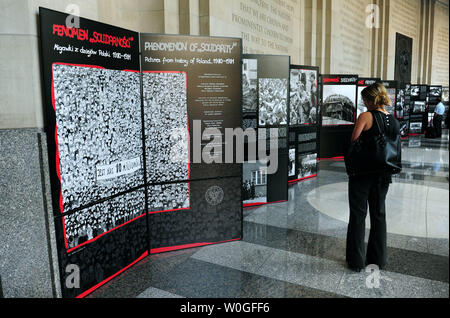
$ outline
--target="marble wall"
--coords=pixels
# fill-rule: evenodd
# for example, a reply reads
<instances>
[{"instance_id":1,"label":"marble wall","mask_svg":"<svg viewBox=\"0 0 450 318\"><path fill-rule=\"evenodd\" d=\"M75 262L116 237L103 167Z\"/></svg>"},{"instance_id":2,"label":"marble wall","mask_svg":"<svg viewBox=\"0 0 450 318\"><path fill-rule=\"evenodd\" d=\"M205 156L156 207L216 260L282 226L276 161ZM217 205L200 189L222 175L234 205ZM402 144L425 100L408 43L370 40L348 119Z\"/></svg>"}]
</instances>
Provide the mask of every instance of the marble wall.
<instances>
[{"instance_id":1,"label":"marble wall","mask_svg":"<svg viewBox=\"0 0 450 318\"><path fill-rule=\"evenodd\" d=\"M290 55L293 63L297 64L301 62L301 39L300 35L302 27L302 22L301 13L302 9L301 0L240 0L226 1L210 0L210 34L216 36L231 36L243 38L244 53L265 54L275 54Z\"/></svg>"},{"instance_id":2,"label":"marble wall","mask_svg":"<svg viewBox=\"0 0 450 318\"><path fill-rule=\"evenodd\" d=\"M332 25L331 29L333 35L331 39L331 73L336 74L359 74L365 77L370 76L370 58L371 28L366 26L366 21L367 17L366 8L370 4L371 0L332 0Z\"/></svg>"},{"instance_id":3,"label":"marble wall","mask_svg":"<svg viewBox=\"0 0 450 318\"><path fill-rule=\"evenodd\" d=\"M434 27L432 56L431 79L431 83L437 85L449 86L449 8L437 2L434 12Z\"/></svg>"},{"instance_id":4,"label":"marble wall","mask_svg":"<svg viewBox=\"0 0 450 318\"><path fill-rule=\"evenodd\" d=\"M388 45L387 64L385 74L386 80L394 79L396 43L396 34L397 32L407 36L413 39L413 46L412 63L411 78L413 82L416 82L418 75L419 49L419 42L420 8L420 1L414 0L397 0L389 2L389 33L387 41Z\"/></svg>"}]
</instances>

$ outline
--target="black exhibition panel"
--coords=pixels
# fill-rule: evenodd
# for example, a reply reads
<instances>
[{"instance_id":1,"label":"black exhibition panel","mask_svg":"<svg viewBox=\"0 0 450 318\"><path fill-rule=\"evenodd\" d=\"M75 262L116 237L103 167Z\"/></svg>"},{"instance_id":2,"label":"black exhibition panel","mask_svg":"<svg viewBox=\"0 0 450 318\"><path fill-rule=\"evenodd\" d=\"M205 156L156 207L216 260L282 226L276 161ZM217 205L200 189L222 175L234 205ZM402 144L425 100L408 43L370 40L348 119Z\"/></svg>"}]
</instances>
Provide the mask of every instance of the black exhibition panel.
<instances>
[{"instance_id":1,"label":"black exhibition panel","mask_svg":"<svg viewBox=\"0 0 450 318\"><path fill-rule=\"evenodd\" d=\"M410 96L410 84L406 84L405 87L399 88L397 91L396 107L395 112L395 116L400 124L400 132L402 137L404 138L408 137L409 133L410 108L411 99Z\"/></svg>"},{"instance_id":2,"label":"black exhibition panel","mask_svg":"<svg viewBox=\"0 0 450 318\"><path fill-rule=\"evenodd\" d=\"M241 39L233 38L151 34L140 34L144 118L145 126L145 155L147 163L148 205L150 236L150 253L156 253L238 239L242 238L242 207L241 192L242 164L233 160L225 163L225 135L227 129L241 129L241 54L242 46Z\"/></svg>"},{"instance_id":3,"label":"black exhibition panel","mask_svg":"<svg viewBox=\"0 0 450 318\"><path fill-rule=\"evenodd\" d=\"M41 53L45 103L45 122L47 137L52 198L59 260L59 270L63 297L79 297L85 295L108 278L147 255L148 251L148 233L145 209L145 187L142 151L142 133L139 62L139 38L136 32L80 18L78 28L66 27L67 14L40 8L40 23ZM75 266L72 272L79 273L79 286L69 284L71 271L69 266Z\"/></svg>"},{"instance_id":4,"label":"black exhibition panel","mask_svg":"<svg viewBox=\"0 0 450 318\"><path fill-rule=\"evenodd\" d=\"M344 156L345 150L350 143L354 125L356 121L357 109L357 91L358 75L343 75L335 74L327 75L321 74L321 114L320 118L321 122L320 131L320 147L319 155L321 159L340 157Z\"/></svg>"},{"instance_id":5,"label":"black exhibition panel","mask_svg":"<svg viewBox=\"0 0 450 318\"><path fill-rule=\"evenodd\" d=\"M319 68L317 67L298 65L290 65L290 102L289 106L290 110L289 115L289 153L288 174L289 182L294 182L317 176L317 164L319 145L318 145L319 107Z\"/></svg>"},{"instance_id":6,"label":"black exhibition panel","mask_svg":"<svg viewBox=\"0 0 450 318\"><path fill-rule=\"evenodd\" d=\"M290 57L286 56L253 54L243 54L242 79L243 94L242 101L242 114L243 118L242 127L246 129L251 128L256 130L256 145L253 145L259 155L249 157L247 152L243 166L243 177L242 190L244 207L265 204L273 202L284 201L288 200L288 149L289 91ZM275 167L273 161L265 161L277 153L277 170L272 172L270 166ZM245 146L250 149L248 141ZM277 143L272 145L271 140Z\"/></svg>"},{"instance_id":7,"label":"black exhibition panel","mask_svg":"<svg viewBox=\"0 0 450 318\"><path fill-rule=\"evenodd\" d=\"M398 82L396 81L381 81L380 83L385 87L388 93L389 98L391 101L391 105L385 105L387 110L391 115L395 116L395 111L397 96Z\"/></svg>"},{"instance_id":8,"label":"black exhibition panel","mask_svg":"<svg viewBox=\"0 0 450 318\"><path fill-rule=\"evenodd\" d=\"M410 87L410 113L409 134L423 134L427 126L427 104L428 86L424 85L412 84Z\"/></svg>"},{"instance_id":9,"label":"black exhibition panel","mask_svg":"<svg viewBox=\"0 0 450 318\"><path fill-rule=\"evenodd\" d=\"M444 125L443 127L448 128L445 124L447 121L448 114L449 110L449 87L443 87L442 90L442 95L441 97L443 105L444 103L445 108L445 112L443 117Z\"/></svg>"},{"instance_id":10,"label":"black exhibition panel","mask_svg":"<svg viewBox=\"0 0 450 318\"><path fill-rule=\"evenodd\" d=\"M437 105L441 100L443 87L439 85L430 85L429 87L428 85L427 100L427 126L430 126L434 116L435 109Z\"/></svg>"}]
</instances>

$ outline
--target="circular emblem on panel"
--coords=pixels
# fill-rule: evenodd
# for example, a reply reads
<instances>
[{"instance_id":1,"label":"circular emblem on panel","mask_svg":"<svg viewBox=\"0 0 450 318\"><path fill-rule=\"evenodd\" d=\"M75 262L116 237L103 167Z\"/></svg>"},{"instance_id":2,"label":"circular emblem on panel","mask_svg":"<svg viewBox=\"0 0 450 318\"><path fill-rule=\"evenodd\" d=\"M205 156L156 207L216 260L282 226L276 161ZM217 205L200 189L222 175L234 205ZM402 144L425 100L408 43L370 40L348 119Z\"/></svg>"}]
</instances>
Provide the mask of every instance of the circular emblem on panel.
<instances>
[{"instance_id":1,"label":"circular emblem on panel","mask_svg":"<svg viewBox=\"0 0 450 318\"><path fill-rule=\"evenodd\" d=\"M206 191L205 196L205 198L208 203L209 204L215 206L219 204L223 201L224 195L223 189L221 187L217 186L212 186Z\"/></svg>"}]
</instances>

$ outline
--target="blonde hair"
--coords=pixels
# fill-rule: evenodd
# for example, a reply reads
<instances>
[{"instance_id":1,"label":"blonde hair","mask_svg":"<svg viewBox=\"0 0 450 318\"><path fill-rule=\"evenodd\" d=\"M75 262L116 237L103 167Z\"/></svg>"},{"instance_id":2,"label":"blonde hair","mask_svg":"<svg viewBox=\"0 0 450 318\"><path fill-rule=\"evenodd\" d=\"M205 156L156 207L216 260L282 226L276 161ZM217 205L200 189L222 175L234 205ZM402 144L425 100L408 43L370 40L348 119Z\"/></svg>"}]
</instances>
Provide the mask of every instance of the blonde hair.
<instances>
[{"instance_id":1,"label":"blonde hair","mask_svg":"<svg viewBox=\"0 0 450 318\"><path fill-rule=\"evenodd\" d=\"M381 108L385 109L386 104L387 105L391 106L392 102L385 87L381 84L380 83L376 83L369 86L362 90L361 95L364 98L362 99L369 102L373 105L374 108ZM368 106L370 105L365 105Z\"/></svg>"}]
</instances>

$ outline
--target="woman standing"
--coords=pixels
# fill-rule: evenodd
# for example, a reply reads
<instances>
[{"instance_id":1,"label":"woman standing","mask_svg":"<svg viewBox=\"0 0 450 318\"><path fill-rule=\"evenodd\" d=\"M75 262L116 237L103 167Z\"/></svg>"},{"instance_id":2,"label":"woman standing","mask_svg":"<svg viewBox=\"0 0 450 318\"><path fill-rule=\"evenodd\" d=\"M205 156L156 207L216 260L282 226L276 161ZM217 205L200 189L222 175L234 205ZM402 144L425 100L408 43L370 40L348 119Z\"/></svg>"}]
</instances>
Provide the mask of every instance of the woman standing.
<instances>
[{"instance_id":1,"label":"woman standing","mask_svg":"<svg viewBox=\"0 0 450 318\"><path fill-rule=\"evenodd\" d=\"M386 223L385 201L389 186L392 181L390 172L379 171L369 174L349 177L349 196L350 216L347 234L346 257L349 268L356 271L361 271L367 264L376 264L381 269L385 267L387 246L386 239L387 234ZM361 94L368 111L360 115L355 126L352 137L352 141L369 139L379 135L382 128L386 138L394 138L400 134L400 125L394 117L386 111L385 106L392 103L384 86L377 83L364 88ZM367 213L367 205L369 208L371 225L367 253L365 253L365 221Z\"/></svg>"}]
</instances>

